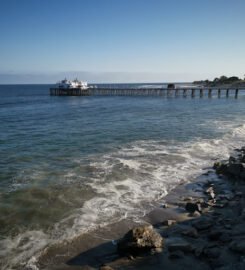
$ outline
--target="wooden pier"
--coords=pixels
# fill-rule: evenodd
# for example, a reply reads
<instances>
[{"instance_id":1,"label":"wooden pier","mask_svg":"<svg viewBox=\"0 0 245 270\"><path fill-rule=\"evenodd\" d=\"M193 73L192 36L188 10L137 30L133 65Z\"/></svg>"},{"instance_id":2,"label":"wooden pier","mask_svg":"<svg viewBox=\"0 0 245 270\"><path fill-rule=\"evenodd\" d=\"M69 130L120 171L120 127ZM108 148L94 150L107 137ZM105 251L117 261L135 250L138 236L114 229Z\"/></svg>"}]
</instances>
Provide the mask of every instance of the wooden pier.
<instances>
[{"instance_id":1,"label":"wooden pier","mask_svg":"<svg viewBox=\"0 0 245 270\"><path fill-rule=\"evenodd\" d=\"M90 95L90 90L88 89L74 88L70 89L54 88L50 88L50 95L53 96L86 96Z\"/></svg>"},{"instance_id":2,"label":"wooden pier","mask_svg":"<svg viewBox=\"0 0 245 270\"><path fill-rule=\"evenodd\" d=\"M212 96L217 96L219 99L223 96L227 98L232 95L234 98L238 98L239 91L245 90L244 88L228 88L230 89L224 88L176 88L172 89L166 88L112 88L100 87L98 88L90 88L85 90L80 88L68 89L50 88L50 95L55 96L154 96L177 97L187 97L189 96L193 98L197 97L201 98L205 96L212 98Z\"/></svg>"}]
</instances>

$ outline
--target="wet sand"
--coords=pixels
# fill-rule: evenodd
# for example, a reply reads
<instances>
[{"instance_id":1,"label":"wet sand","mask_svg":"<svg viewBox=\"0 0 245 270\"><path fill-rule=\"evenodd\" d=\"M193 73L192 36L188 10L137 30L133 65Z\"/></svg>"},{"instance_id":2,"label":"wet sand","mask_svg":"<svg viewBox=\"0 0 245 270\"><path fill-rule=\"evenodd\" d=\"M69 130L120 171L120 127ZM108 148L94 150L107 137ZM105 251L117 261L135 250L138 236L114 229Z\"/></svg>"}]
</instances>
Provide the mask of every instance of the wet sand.
<instances>
[{"instance_id":1,"label":"wet sand","mask_svg":"<svg viewBox=\"0 0 245 270\"><path fill-rule=\"evenodd\" d=\"M37 264L39 269L52 270L91 269L110 269L109 267L116 269L189 269L195 265L195 269L205 270L210 269L245 269L244 251L242 246L245 242L245 222L244 201L245 187L244 182L231 182L224 176L219 175L211 168L192 183L182 183L174 189L164 198L157 202L155 208L146 215L140 223L126 219L81 236L69 242L47 248L40 257ZM131 229L142 224L152 224L164 239L164 246L162 251L155 251L137 256L119 256L117 250L117 240L121 238ZM186 210L187 202L203 205L201 211L192 213ZM177 244L181 243L174 252L170 251L170 247ZM207 228L205 225L208 221Z\"/></svg>"}]
</instances>

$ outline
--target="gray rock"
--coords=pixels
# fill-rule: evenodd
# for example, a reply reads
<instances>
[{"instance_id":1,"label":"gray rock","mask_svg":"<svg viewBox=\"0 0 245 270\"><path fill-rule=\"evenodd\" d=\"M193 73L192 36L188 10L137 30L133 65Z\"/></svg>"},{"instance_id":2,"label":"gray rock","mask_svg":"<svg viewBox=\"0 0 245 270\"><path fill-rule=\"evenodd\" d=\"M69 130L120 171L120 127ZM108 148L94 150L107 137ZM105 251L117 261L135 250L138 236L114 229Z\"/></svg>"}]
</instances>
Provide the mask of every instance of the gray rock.
<instances>
[{"instance_id":1,"label":"gray rock","mask_svg":"<svg viewBox=\"0 0 245 270\"><path fill-rule=\"evenodd\" d=\"M235 252L242 253L240 254L245 254L245 239L240 239L238 240L234 240L230 245L230 249Z\"/></svg>"},{"instance_id":2,"label":"gray rock","mask_svg":"<svg viewBox=\"0 0 245 270\"><path fill-rule=\"evenodd\" d=\"M187 229L182 232L182 235L194 238L198 238L198 233L196 229L192 227L191 227Z\"/></svg>"},{"instance_id":3,"label":"gray rock","mask_svg":"<svg viewBox=\"0 0 245 270\"><path fill-rule=\"evenodd\" d=\"M84 265L80 268L79 266L79 270L97 270L95 268L88 265ZM55 268L53 269L57 270L71 270L74 268L69 266L67 267L69 268L64 267L60 268L58 267L57 269ZM26 270L29 270L25 268L23 268ZM30 269L31 270L34 268ZM76 269L75 267L74 270Z\"/></svg>"},{"instance_id":4,"label":"gray rock","mask_svg":"<svg viewBox=\"0 0 245 270\"><path fill-rule=\"evenodd\" d=\"M215 193L213 191L209 193L208 196L209 199L214 199L215 197Z\"/></svg>"},{"instance_id":5,"label":"gray rock","mask_svg":"<svg viewBox=\"0 0 245 270\"><path fill-rule=\"evenodd\" d=\"M166 203L164 203L164 205L163 203L161 207L164 208L169 208L169 205Z\"/></svg>"},{"instance_id":6,"label":"gray rock","mask_svg":"<svg viewBox=\"0 0 245 270\"><path fill-rule=\"evenodd\" d=\"M209 258L208 261L211 267L211 268L217 270L221 268L219 267L223 267L225 264L224 257L223 259L221 254L219 257L213 258Z\"/></svg>"},{"instance_id":7,"label":"gray rock","mask_svg":"<svg viewBox=\"0 0 245 270\"><path fill-rule=\"evenodd\" d=\"M239 191L235 192L235 197L242 197L243 193Z\"/></svg>"},{"instance_id":8,"label":"gray rock","mask_svg":"<svg viewBox=\"0 0 245 270\"><path fill-rule=\"evenodd\" d=\"M109 266L105 265L102 266L98 269L101 270L113 270L113 268Z\"/></svg>"},{"instance_id":9,"label":"gray rock","mask_svg":"<svg viewBox=\"0 0 245 270\"><path fill-rule=\"evenodd\" d=\"M228 200L229 201L233 199L234 197L235 196L231 193L227 194L223 194L217 195L219 196L215 199L220 200Z\"/></svg>"},{"instance_id":10,"label":"gray rock","mask_svg":"<svg viewBox=\"0 0 245 270\"><path fill-rule=\"evenodd\" d=\"M192 222L192 225L198 230L205 230L211 228L214 224L213 220L209 218L203 217L204 218L199 218L199 219Z\"/></svg>"},{"instance_id":11,"label":"gray rock","mask_svg":"<svg viewBox=\"0 0 245 270\"><path fill-rule=\"evenodd\" d=\"M216 270L244 270L245 268L245 263L243 262L239 262L237 263L231 263L225 266L219 268Z\"/></svg>"},{"instance_id":12,"label":"gray rock","mask_svg":"<svg viewBox=\"0 0 245 270\"><path fill-rule=\"evenodd\" d=\"M243 165L241 163L237 162L238 163L232 163L228 166L228 170L227 173L228 173L235 176L240 176L238 175L242 172L243 168Z\"/></svg>"},{"instance_id":13,"label":"gray rock","mask_svg":"<svg viewBox=\"0 0 245 270\"><path fill-rule=\"evenodd\" d=\"M192 197L184 197L183 200L186 201L193 201L195 199Z\"/></svg>"},{"instance_id":14,"label":"gray rock","mask_svg":"<svg viewBox=\"0 0 245 270\"><path fill-rule=\"evenodd\" d=\"M243 170L239 175L240 180L243 180L244 182L245 178L245 173L244 168Z\"/></svg>"},{"instance_id":15,"label":"gray rock","mask_svg":"<svg viewBox=\"0 0 245 270\"><path fill-rule=\"evenodd\" d=\"M168 250L171 252L179 251L186 252L190 252L192 251L192 247L190 243L189 243L183 239L176 239L176 240L168 244Z\"/></svg>"},{"instance_id":16,"label":"gray rock","mask_svg":"<svg viewBox=\"0 0 245 270\"><path fill-rule=\"evenodd\" d=\"M217 174L221 174L226 175L228 171L228 163L226 162L215 162L213 167L216 171Z\"/></svg>"},{"instance_id":17,"label":"gray rock","mask_svg":"<svg viewBox=\"0 0 245 270\"><path fill-rule=\"evenodd\" d=\"M222 202L224 201L217 203L216 202L213 206L213 207L218 208L224 208L227 204L227 202Z\"/></svg>"},{"instance_id":18,"label":"gray rock","mask_svg":"<svg viewBox=\"0 0 245 270\"><path fill-rule=\"evenodd\" d=\"M201 212L201 205L202 204L198 203L187 202L185 207L186 211L190 213L194 213L196 211Z\"/></svg>"},{"instance_id":19,"label":"gray rock","mask_svg":"<svg viewBox=\"0 0 245 270\"><path fill-rule=\"evenodd\" d=\"M240 214L242 220L245 220L245 209L243 209Z\"/></svg>"},{"instance_id":20,"label":"gray rock","mask_svg":"<svg viewBox=\"0 0 245 270\"><path fill-rule=\"evenodd\" d=\"M237 160L234 156L230 156L229 159L229 163L233 163L237 161Z\"/></svg>"},{"instance_id":21,"label":"gray rock","mask_svg":"<svg viewBox=\"0 0 245 270\"><path fill-rule=\"evenodd\" d=\"M193 212L195 213L191 213L191 216L194 217L200 217L201 215L201 213L197 211Z\"/></svg>"},{"instance_id":22,"label":"gray rock","mask_svg":"<svg viewBox=\"0 0 245 270\"><path fill-rule=\"evenodd\" d=\"M163 223L163 225L167 226L171 226L176 224L177 223L176 220L165 220Z\"/></svg>"},{"instance_id":23,"label":"gray rock","mask_svg":"<svg viewBox=\"0 0 245 270\"><path fill-rule=\"evenodd\" d=\"M209 188L205 190L205 194L207 194L209 199L214 199L215 198L215 194L213 188L214 187L209 187Z\"/></svg>"},{"instance_id":24,"label":"gray rock","mask_svg":"<svg viewBox=\"0 0 245 270\"><path fill-rule=\"evenodd\" d=\"M179 259L184 257L184 253L182 251L178 250L173 252L172 251L169 255L169 258L172 259Z\"/></svg>"},{"instance_id":25,"label":"gray rock","mask_svg":"<svg viewBox=\"0 0 245 270\"><path fill-rule=\"evenodd\" d=\"M143 251L148 251L152 249L159 248L163 247L164 240L163 239L159 233L155 231L151 225L147 225L143 226L140 226L133 229L128 232L118 243L118 252L121 254L137 254Z\"/></svg>"},{"instance_id":26,"label":"gray rock","mask_svg":"<svg viewBox=\"0 0 245 270\"><path fill-rule=\"evenodd\" d=\"M224 227L225 229L230 230L232 229L232 226L229 224L225 224Z\"/></svg>"},{"instance_id":27,"label":"gray rock","mask_svg":"<svg viewBox=\"0 0 245 270\"><path fill-rule=\"evenodd\" d=\"M231 241L232 239L230 234L226 232L225 232L223 233L222 233L219 239L221 242L226 243Z\"/></svg>"},{"instance_id":28,"label":"gray rock","mask_svg":"<svg viewBox=\"0 0 245 270\"><path fill-rule=\"evenodd\" d=\"M199 245L200 246L195 247L194 250L194 254L196 257L200 257L202 254L204 250L204 247Z\"/></svg>"},{"instance_id":29,"label":"gray rock","mask_svg":"<svg viewBox=\"0 0 245 270\"><path fill-rule=\"evenodd\" d=\"M208 248L203 251L203 255L204 253L206 257L214 259L212 258L218 258L220 256L221 252L219 248L215 247L213 248Z\"/></svg>"},{"instance_id":30,"label":"gray rock","mask_svg":"<svg viewBox=\"0 0 245 270\"><path fill-rule=\"evenodd\" d=\"M216 229L216 230L211 231L208 235L208 237L210 240L215 241L219 239L222 234L222 232L221 231Z\"/></svg>"}]
</instances>

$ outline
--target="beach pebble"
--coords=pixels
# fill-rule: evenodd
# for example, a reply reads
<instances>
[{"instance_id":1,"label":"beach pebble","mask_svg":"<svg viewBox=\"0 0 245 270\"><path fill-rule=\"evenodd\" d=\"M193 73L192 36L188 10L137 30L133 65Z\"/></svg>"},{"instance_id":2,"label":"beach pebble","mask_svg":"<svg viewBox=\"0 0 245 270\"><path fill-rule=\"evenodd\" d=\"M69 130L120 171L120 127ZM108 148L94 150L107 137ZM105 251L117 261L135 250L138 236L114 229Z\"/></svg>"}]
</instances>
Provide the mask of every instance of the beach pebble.
<instances>
[{"instance_id":1,"label":"beach pebble","mask_svg":"<svg viewBox=\"0 0 245 270\"><path fill-rule=\"evenodd\" d=\"M210 196L212 200L215 196L214 191L214 190L212 186L208 188L203 192L206 194Z\"/></svg>"},{"instance_id":2,"label":"beach pebble","mask_svg":"<svg viewBox=\"0 0 245 270\"><path fill-rule=\"evenodd\" d=\"M200 217L201 215L201 213L197 211L196 211L190 215L193 217Z\"/></svg>"},{"instance_id":3,"label":"beach pebble","mask_svg":"<svg viewBox=\"0 0 245 270\"><path fill-rule=\"evenodd\" d=\"M163 223L163 225L167 226L171 226L176 224L176 220L165 220Z\"/></svg>"}]
</instances>

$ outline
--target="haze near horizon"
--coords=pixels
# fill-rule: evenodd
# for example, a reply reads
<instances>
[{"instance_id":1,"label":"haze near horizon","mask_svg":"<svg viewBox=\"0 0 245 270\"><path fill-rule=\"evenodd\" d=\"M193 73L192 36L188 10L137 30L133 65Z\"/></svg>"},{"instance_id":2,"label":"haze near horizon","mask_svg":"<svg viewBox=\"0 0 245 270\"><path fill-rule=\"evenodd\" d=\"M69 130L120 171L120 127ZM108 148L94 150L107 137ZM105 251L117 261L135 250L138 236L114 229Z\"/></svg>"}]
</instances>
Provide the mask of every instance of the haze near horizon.
<instances>
[{"instance_id":1,"label":"haze near horizon","mask_svg":"<svg viewBox=\"0 0 245 270\"><path fill-rule=\"evenodd\" d=\"M241 0L231 1L227 0L205 1L189 0L185 1L137 0L103 0L71 0L36 1L26 0L21 1L13 0L6 1L0 0L0 31L1 35L0 50L0 83L52 83L64 77L78 77L89 82L147 82L190 81L202 79L211 79L224 75L230 76L235 75L243 78L245 61L245 39L244 30L245 20L244 16L245 2Z\"/></svg>"}]
</instances>

